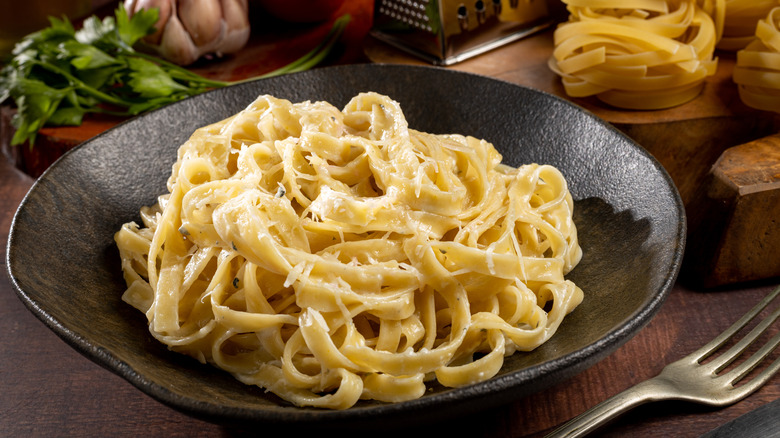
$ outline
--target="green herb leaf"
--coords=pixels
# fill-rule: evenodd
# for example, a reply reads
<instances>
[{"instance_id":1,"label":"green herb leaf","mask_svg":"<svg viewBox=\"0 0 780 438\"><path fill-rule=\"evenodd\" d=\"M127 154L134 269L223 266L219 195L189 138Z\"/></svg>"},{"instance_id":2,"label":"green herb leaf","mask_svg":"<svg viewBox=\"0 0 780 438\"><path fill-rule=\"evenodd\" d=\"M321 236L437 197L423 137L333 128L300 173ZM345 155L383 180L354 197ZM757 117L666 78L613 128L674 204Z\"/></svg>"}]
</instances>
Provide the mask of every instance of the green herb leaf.
<instances>
[{"instance_id":1,"label":"green herb leaf","mask_svg":"<svg viewBox=\"0 0 780 438\"><path fill-rule=\"evenodd\" d=\"M189 91L187 87L173 80L161 67L154 63L141 58L128 57L126 61L130 71L128 85L142 98L152 98L169 96L177 92L184 92Z\"/></svg>"},{"instance_id":2,"label":"green herb leaf","mask_svg":"<svg viewBox=\"0 0 780 438\"><path fill-rule=\"evenodd\" d=\"M60 102L66 95L67 91L53 88L40 81L16 76L11 83L10 92L17 105L17 112L11 122L17 130L12 139L12 144L18 144L28 139L33 142L38 131L48 120L56 110Z\"/></svg>"},{"instance_id":3,"label":"green herb leaf","mask_svg":"<svg viewBox=\"0 0 780 438\"><path fill-rule=\"evenodd\" d=\"M12 52L15 55L31 49L36 50L40 44L55 44L59 42L68 40L74 37L75 31L72 25L64 16L62 20L53 17L49 17L50 27L41 30L30 34L26 36L16 44Z\"/></svg>"},{"instance_id":4,"label":"green herb leaf","mask_svg":"<svg viewBox=\"0 0 780 438\"><path fill-rule=\"evenodd\" d=\"M32 148L39 129L46 125L79 125L87 113L105 113L130 116L154 109L205 91L255 79L251 78L242 81L226 82L209 79L162 59L134 50L132 46L140 39L154 32L159 13L157 9L142 10L129 18L121 3L114 15L101 19L93 16L86 19L77 32L67 18L49 17L50 26L26 36L14 47L11 60L0 71L0 103L13 99L18 110L12 122L17 129L12 139L14 145L28 142ZM350 18L345 16L335 21L331 30L321 44L298 60L286 66L261 76L266 77L312 68L326 58L339 38Z\"/></svg>"},{"instance_id":5,"label":"green herb leaf","mask_svg":"<svg viewBox=\"0 0 780 438\"><path fill-rule=\"evenodd\" d=\"M48 123L59 126L79 126L82 122L85 111L84 109L77 107L60 107L54 112L48 120Z\"/></svg>"},{"instance_id":6,"label":"green herb leaf","mask_svg":"<svg viewBox=\"0 0 780 438\"><path fill-rule=\"evenodd\" d=\"M92 16L84 20L82 29L76 32L75 36L76 40L84 44L94 45L107 50L118 47L122 47L123 43L120 38L116 30L115 18L110 16L104 18L102 21L96 16Z\"/></svg>"},{"instance_id":7,"label":"green herb leaf","mask_svg":"<svg viewBox=\"0 0 780 438\"><path fill-rule=\"evenodd\" d=\"M117 66L81 70L75 73L76 77L82 81L86 85L95 89L101 89L109 87L116 79L116 77L123 67L119 65L115 65Z\"/></svg>"},{"instance_id":8,"label":"green herb leaf","mask_svg":"<svg viewBox=\"0 0 780 438\"><path fill-rule=\"evenodd\" d=\"M142 9L138 11L129 19L123 5L121 3L119 9L116 13L116 23L118 34L121 39L128 47L132 47L136 42L145 36L154 33L156 29L155 26L159 17L159 10L155 8L149 9Z\"/></svg>"},{"instance_id":9,"label":"green herb leaf","mask_svg":"<svg viewBox=\"0 0 780 438\"><path fill-rule=\"evenodd\" d=\"M103 51L94 46L82 43L75 40L69 40L60 44L61 56L62 57L70 60L70 64L77 69L81 70L86 69L94 69L111 65L117 64L117 60Z\"/></svg>"}]
</instances>

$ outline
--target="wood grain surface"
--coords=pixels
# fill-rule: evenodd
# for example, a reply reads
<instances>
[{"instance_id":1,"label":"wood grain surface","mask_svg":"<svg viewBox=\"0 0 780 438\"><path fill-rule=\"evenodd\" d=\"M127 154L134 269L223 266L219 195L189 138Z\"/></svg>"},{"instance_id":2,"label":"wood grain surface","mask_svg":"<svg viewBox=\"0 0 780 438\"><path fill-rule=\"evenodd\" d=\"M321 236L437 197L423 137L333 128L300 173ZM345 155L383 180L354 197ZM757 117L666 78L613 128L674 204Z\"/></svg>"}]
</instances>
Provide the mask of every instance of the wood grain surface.
<instances>
[{"instance_id":1,"label":"wood grain surface","mask_svg":"<svg viewBox=\"0 0 780 438\"><path fill-rule=\"evenodd\" d=\"M0 403L0 435L12 437L99 436L233 437L281 433L259 425L251 429L231 429L190 417L162 405L117 376L86 359L61 340L21 304L4 269L0 275ZM425 424L412 430L364 430L372 436L409 436L538 437L598 402L660 372L664 365L698 348L729 325L776 285L777 279L706 289L679 281L658 314L640 333L604 360L579 375L552 388L491 411L476 413L446 424ZM652 151L669 171L689 203L702 188L711 183L712 168L727 149L776 133L775 115L751 111L736 100L725 69L709 82L700 100L673 109L648 113L614 111L593 101L577 102L619 127ZM780 375L776 377L756 393L734 406L717 409L679 402L664 402L643 406L627 414L597 434L605 437L644 436L696 437L780 397ZM560 94L560 86L543 62L552 45L548 34L541 34L453 67L482 74ZM5 261L6 245L13 214L35 179L18 170L5 154L0 154L0 254ZM369 38L361 48L375 62L418 62L401 56ZM724 179L733 181L745 176L738 169L721 161ZM752 170L750 163L740 165L742 170ZM355 46L345 56L357 56ZM727 56L720 65L729 66Z\"/></svg>"},{"instance_id":2,"label":"wood grain surface","mask_svg":"<svg viewBox=\"0 0 780 438\"><path fill-rule=\"evenodd\" d=\"M780 244L780 135L776 134L727 149L713 166L699 192L689 205L688 223L690 228L685 275L699 279L702 285L709 287L749 279L771 278L780 274L780 260L777 255Z\"/></svg>"}]
</instances>

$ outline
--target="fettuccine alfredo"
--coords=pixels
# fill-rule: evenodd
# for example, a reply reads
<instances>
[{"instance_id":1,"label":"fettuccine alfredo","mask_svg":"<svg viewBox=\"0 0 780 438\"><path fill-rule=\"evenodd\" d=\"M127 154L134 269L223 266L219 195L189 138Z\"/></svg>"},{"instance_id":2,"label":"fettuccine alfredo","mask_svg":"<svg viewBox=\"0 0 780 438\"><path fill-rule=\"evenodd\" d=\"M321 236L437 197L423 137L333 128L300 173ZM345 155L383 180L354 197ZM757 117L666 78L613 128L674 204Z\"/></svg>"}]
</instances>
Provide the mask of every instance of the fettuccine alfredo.
<instances>
[{"instance_id":1,"label":"fettuccine alfredo","mask_svg":"<svg viewBox=\"0 0 780 438\"><path fill-rule=\"evenodd\" d=\"M377 93L359 93L341 110L325 102L293 102L262 95L240 113L196 131L180 149L164 194L154 206L140 208L141 225L130 221L115 234L127 287L122 299L145 314L152 335L170 348L227 371L244 383L259 386L296 405L338 409L349 408L362 399L396 402L421 397L432 379L449 388L469 385L497 375L507 355L536 348L551 337L564 319L583 299L583 291L563 276L576 266L582 255L572 217L573 201L561 172L548 165L530 164L515 168L502 164L499 152L487 141L461 135L435 135L410 129L398 102Z\"/></svg>"}]
</instances>

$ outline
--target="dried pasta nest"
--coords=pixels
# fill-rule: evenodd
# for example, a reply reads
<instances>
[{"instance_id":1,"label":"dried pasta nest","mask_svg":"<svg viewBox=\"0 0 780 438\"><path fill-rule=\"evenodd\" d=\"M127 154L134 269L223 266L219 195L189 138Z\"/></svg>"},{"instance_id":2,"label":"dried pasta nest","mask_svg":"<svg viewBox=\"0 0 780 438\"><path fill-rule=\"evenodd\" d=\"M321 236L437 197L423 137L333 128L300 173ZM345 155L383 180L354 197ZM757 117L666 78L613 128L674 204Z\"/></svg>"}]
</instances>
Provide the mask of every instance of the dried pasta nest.
<instances>
[{"instance_id":1,"label":"dried pasta nest","mask_svg":"<svg viewBox=\"0 0 780 438\"><path fill-rule=\"evenodd\" d=\"M724 18L723 0L711 1L680 0L676 1L650 0L566 0L570 14L569 20L558 27L554 34L554 51L549 61L550 68L560 76L566 92L571 97L595 96L603 102L619 108L643 110L668 108L688 102L700 94L707 77L715 73L717 66L714 50L722 30Z\"/></svg>"},{"instance_id":2,"label":"dried pasta nest","mask_svg":"<svg viewBox=\"0 0 780 438\"><path fill-rule=\"evenodd\" d=\"M726 12L722 38L720 40L717 45L717 49L731 51L735 51L743 49L755 39L756 22L766 17L770 10L780 5L779 0L725 0L725 8Z\"/></svg>"},{"instance_id":3,"label":"dried pasta nest","mask_svg":"<svg viewBox=\"0 0 780 438\"><path fill-rule=\"evenodd\" d=\"M747 47L737 53L737 60L733 75L733 80L738 86L740 97L746 105L759 109L780 112L780 6L772 9L766 17L757 23L753 40Z\"/></svg>"}]
</instances>

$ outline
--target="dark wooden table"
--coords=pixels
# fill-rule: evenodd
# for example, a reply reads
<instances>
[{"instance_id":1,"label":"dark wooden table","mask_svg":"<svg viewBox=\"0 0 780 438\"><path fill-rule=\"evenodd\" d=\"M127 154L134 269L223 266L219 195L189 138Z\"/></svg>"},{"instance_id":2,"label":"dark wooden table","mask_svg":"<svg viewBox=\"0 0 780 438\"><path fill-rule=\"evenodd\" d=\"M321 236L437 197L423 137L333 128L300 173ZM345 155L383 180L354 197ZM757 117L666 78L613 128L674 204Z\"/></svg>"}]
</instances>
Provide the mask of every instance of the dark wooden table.
<instances>
[{"instance_id":1,"label":"dark wooden table","mask_svg":"<svg viewBox=\"0 0 780 438\"><path fill-rule=\"evenodd\" d=\"M29 312L17 297L4 268L0 280L0 419L0 435L15 437L84 436L241 436L249 431L229 430L174 411L146 395L119 377L93 363L68 346ZM675 286L661 310L639 334L603 361L579 375L552 388L492 411L476 414L448 424L432 424L402 433L418 435L448 432L473 436L536 437L610 396L660 372L664 365L698 348L729 325L774 287L772 283L709 291L691 290L679 284ZM780 376L776 376L771 382L744 401L727 408L715 409L679 402L662 402L643 406L629 413L602 431L601 436L658 436L697 437L753 409L780 398ZM4 261L8 234L15 210L34 180L16 169L0 153L0 239L3 243L0 252Z\"/></svg>"},{"instance_id":2,"label":"dark wooden table","mask_svg":"<svg viewBox=\"0 0 780 438\"><path fill-rule=\"evenodd\" d=\"M16 296L4 267L0 276L0 436L23 437L76 436L241 436L264 431L230 430L180 413L159 403L117 376L88 360L67 345L33 316ZM602 400L660 372L665 365L698 348L727 327L774 287L778 280L721 288L715 291L694 290L677 283L660 311L642 331L606 359L579 375L544 391L491 411L472 415L447 424L428 424L413 430L393 431L387 435L436 436L472 436L538 437ZM747 399L731 407L716 409L679 402L663 402L639 407L601 431L598 436L657 436L696 437L780 397L780 375ZM0 153L0 254L5 262L7 238L14 211L35 180L19 170ZM552 84L543 71L526 62L527 69L506 70L499 61L515 57L510 47L503 55L493 55L455 68L490 74L503 79L544 89L544 84ZM382 436L381 431L371 430L369 434ZM720 121L722 114L711 114Z\"/></svg>"}]
</instances>

